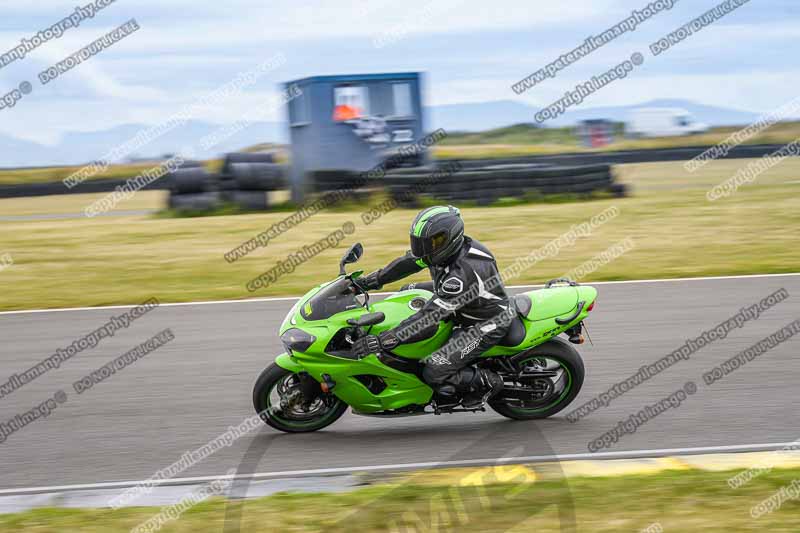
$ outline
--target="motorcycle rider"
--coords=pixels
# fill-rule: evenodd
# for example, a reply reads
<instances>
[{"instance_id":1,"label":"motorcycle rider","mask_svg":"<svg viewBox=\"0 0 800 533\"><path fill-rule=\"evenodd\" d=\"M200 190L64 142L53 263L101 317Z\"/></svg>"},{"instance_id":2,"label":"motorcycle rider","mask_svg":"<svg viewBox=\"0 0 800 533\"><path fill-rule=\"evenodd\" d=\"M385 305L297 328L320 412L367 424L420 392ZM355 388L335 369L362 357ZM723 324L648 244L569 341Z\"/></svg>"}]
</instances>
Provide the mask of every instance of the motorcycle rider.
<instances>
[{"instance_id":1,"label":"motorcycle rider","mask_svg":"<svg viewBox=\"0 0 800 533\"><path fill-rule=\"evenodd\" d=\"M373 290L429 268L432 282L415 285L435 293L421 310L393 328L376 335L367 335L355 341L352 352L360 356L385 350L389 351L403 343L416 341L409 332L418 332L431 323L436 324L443 318L452 318L456 326L450 338L442 347L424 360L423 380L437 391L444 404L457 404L460 396L462 405L467 408L480 407L503 388L503 379L493 371L472 366L483 353L500 342L506 335L516 308L509 300L499 275L495 259L489 250L476 240L464 235L464 224L459 210L452 206L437 206L422 210L411 224L410 239L411 249L403 256L392 261L386 267L354 280L362 290Z\"/></svg>"}]
</instances>

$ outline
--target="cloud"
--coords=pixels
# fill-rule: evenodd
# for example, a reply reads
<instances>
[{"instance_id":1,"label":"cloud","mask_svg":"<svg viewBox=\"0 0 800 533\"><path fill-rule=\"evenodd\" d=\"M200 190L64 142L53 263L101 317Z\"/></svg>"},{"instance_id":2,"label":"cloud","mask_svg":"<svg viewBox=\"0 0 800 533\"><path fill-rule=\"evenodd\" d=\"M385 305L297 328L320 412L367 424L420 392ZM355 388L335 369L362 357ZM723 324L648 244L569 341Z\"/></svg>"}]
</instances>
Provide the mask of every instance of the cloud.
<instances>
[{"instance_id":1,"label":"cloud","mask_svg":"<svg viewBox=\"0 0 800 533\"><path fill-rule=\"evenodd\" d=\"M513 99L537 106L549 104L577 84L618 63L635 51L647 52L647 45L718 3L679 2L674 8L584 59L520 98L512 93L510 85L583 42L588 35L601 32L651 0L576 0L569 2L509 0L494 3L483 0L342 0L300 0L200 2L193 0L119 0L89 21L33 52L24 60L0 69L0 94L10 89L131 18L136 17L142 29L45 87L36 86L33 95L13 109L0 110L0 132L21 138L52 143L67 132L101 130L128 123L153 124L279 51L287 54L287 65L261 79L254 88L222 105L208 109L197 119L221 124L235 120L276 92L279 82L315 74L412 70L426 71L426 105ZM792 3L762 0L748 5L657 58L648 55L645 67L588 99L582 107L626 104L662 97L691 99L704 103L751 110L768 110L791 98L800 79L788 66L800 51L800 28L787 13L797 9ZM6 22L0 38L0 54L28 36L66 16L86 0L50 0L46 2L13 2L3 7ZM373 47L373 37L399 27L403 38L380 49Z\"/></svg>"},{"instance_id":2,"label":"cloud","mask_svg":"<svg viewBox=\"0 0 800 533\"><path fill-rule=\"evenodd\" d=\"M101 21L116 20L123 21L122 15L136 17L142 26L150 30L148 38L139 44L139 51L165 50L208 49L220 46L254 46L278 42L303 42L340 38L368 38L386 29L409 20L420 23L411 25L411 33L438 34L462 33L479 31L523 29L533 31L559 25L574 25L591 19L613 4L613 0L598 0L582 5L576 2L561 3L547 2L532 8L531 2L520 0L504 0L502 9L481 0L408 0L401 2L378 0L369 3L354 0L331 2L327 0L279 0L267 3L237 0L204 3L172 0L169 4L153 0L137 0L135 9L122 9L123 1L114 4L76 30L71 30L66 38L74 43L77 34L84 36L89 28ZM54 22L74 9L72 2L49 2L46 10L41 4L27 9L15 3L14 16L36 15L39 25ZM27 31L0 32L0 42L12 42L41 28L33 26ZM52 22L41 21L41 15L51 13ZM422 15L431 15L431 20L417 20Z\"/></svg>"}]
</instances>

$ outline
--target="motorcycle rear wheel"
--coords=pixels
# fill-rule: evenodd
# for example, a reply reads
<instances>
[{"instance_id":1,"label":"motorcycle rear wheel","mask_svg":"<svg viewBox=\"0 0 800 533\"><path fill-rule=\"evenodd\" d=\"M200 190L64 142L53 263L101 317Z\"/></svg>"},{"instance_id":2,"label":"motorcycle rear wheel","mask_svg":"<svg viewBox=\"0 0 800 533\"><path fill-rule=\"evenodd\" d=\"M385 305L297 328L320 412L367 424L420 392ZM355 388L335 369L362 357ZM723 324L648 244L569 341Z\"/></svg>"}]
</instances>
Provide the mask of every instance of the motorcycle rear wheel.
<instances>
[{"instance_id":1,"label":"motorcycle rear wheel","mask_svg":"<svg viewBox=\"0 0 800 533\"><path fill-rule=\"evenodd\" d=\"M299 433L316 431L326 427L338 420L344 413L348 406L335 396L320 397L307 407L302 404L302 393L298 385L299 379L296 374L273 363L261 372L254 386L253 393L253 403L256 411L265 423L274 428L287 433Z\"/></svg>"},{"instance_id":2,"label":"motorcycle rear wheel","mask_svg":"<svg viewBox=\"0 0 800 533\"><path fill-rule=\"evenodd\" d=\"M498 413L508 418L519 420L527 420L548 418L564 409L573 401L580 391L585 375L584 365L579 352L564 340L556 338L514 357L513 361L517 368L522 368L537 361L555 362L562 371L559 375L558 382L554 384L553 393L543 400L533 401L528 405L519 406L502 399L503 394L502 390L496 398L489 401L490 407Z\"/></svg>"}]
</instances>

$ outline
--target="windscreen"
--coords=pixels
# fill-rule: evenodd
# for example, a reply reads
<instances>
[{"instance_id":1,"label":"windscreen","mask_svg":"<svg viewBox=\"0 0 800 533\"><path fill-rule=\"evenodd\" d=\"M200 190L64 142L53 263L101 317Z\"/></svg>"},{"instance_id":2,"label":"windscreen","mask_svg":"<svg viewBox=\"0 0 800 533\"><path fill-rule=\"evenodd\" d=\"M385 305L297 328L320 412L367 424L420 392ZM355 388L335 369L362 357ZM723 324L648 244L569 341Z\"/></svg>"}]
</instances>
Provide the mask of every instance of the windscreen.
<instances>
[{"instance_id":1,"label":"windscreen","mask_svg":"<svg viewBox=\"0 0 800 533\"><path fill-rule=\"evenodd\" d=\"M354 294L351 289L351 281L345 278L341 278L322 289L301 307L301 315L307 320L319 320L326 319L338 313L348 310L358 308L359 304L356 299Z\"/></svg>"}]
</instances>

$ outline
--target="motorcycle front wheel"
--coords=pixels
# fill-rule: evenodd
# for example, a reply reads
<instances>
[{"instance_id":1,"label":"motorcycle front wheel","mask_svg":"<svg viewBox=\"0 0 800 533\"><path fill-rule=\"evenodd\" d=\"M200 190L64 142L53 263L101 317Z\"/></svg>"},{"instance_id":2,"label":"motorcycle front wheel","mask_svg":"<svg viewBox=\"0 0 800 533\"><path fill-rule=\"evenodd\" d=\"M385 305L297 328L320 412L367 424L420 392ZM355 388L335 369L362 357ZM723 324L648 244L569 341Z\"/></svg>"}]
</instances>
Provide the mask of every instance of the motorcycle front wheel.
<instances>
[{"instance_id":1,"label":"motorcycle front wheel","mask_svg":"<svg viewBox=\"0 0 800 533\"><path fill-rule=\"evenodd\" d=\"M262 372L256 381L253 391L253 402L255 410L266 424L278 430L290 433L297 433L317 431L330 425L343 415L348 406L332 394L321 394L309 401L304 395L301 381L298 375L273 363Z\"/></svg>"}]
</instances>

